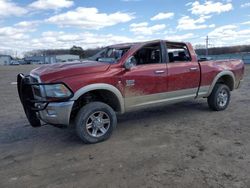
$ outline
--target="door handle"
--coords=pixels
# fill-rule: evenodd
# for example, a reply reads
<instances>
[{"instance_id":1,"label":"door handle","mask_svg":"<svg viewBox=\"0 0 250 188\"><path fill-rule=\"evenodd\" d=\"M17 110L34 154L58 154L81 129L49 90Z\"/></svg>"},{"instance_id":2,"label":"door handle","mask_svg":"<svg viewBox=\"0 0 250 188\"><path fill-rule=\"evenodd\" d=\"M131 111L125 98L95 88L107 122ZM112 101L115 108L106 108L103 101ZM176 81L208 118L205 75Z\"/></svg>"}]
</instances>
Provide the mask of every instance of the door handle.
<instances>
[{"instance_id":1,"label":"door handle","mask_svg":"<svg viewBox=\"0 0 250 188\"><path fill-rule=\"evenodd\" d=\"M157 70L156 69L155 74L162 74L166 72L163 70Z\"/></svg>"},{"instance_id":2,"label":"door handle","mask_svg":"<svg viewBox=\"0 0 250 188\"><path fill-rule=\"evenodd\" d=\"M191 66L190 71L198 71L198 68L196 67L192 67Z\"/></svg>"}]
</instances>

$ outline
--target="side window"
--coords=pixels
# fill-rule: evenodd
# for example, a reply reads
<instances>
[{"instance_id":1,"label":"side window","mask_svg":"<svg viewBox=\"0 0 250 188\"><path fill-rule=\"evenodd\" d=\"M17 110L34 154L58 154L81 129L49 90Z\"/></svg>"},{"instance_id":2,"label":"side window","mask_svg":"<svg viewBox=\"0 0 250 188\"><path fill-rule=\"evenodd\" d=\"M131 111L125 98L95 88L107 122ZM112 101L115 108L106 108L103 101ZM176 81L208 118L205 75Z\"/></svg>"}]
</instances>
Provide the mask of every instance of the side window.
<instances>
[{"instance_id":1,"label":"side window","mask_svg":"<svg viewBox=\"0 0 250 188\"><path fill-rule=\"evenodd\" d=\"M156 43L148 45L147 45L138 50L134 55L136 62L137 65L152 64L161 63L161 47L160 43Z\"/></svg>"},{"instance_id":2,"label":"side window","mask_svg":"<svg viewBox=\"0 0 250 188\"><path fill-rule=\"evenodd\" d=\"M169 62L171 63L178 62L187 62L191 61L191 59L188 49L186 45L181 43L167 43L166 46L167 46Z\"/></svg>"}]
</instances>

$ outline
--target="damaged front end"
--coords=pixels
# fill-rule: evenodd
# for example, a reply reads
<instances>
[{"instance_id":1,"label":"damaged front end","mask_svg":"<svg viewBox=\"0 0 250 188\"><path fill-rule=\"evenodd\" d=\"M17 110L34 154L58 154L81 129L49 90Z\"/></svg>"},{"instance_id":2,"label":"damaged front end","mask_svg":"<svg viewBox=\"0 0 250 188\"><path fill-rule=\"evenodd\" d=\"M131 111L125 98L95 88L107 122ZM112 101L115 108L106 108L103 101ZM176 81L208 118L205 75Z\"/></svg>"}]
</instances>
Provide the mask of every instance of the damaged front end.
<instances>
[{"instance_id":1,"label":"damaged front end","mask_svg":"<svg viewBox=\"0 0 250 188\"><path fill-rule=\"evenodd\" d=\"M22 104L27 118L32 127L38 127L42 126L41 120L47 124L51 124L60 127L63 125L68 125L69 121L70 112L74 102L69 100L73 95L73 93L69 87L65 84L61 82L53 83L41 83L38 78L29 75L17 74L17 87L20 100Z\"/></svg>"}]
</instances>

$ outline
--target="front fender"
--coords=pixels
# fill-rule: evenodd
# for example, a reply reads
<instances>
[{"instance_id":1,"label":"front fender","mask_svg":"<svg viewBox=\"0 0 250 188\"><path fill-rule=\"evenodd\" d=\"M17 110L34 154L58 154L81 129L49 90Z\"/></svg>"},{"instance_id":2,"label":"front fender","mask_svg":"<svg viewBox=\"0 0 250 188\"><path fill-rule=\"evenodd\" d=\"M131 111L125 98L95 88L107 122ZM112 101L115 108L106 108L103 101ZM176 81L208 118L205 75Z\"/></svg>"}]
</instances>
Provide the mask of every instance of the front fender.
<instances>
[{"instance_id":1,"label":"front fender","mask_svg":"<svg viewBox=\"0 0 250 188\"><path fill-rule=\"evenodd\" d=\"M121 113L124 113L125 111L124 103L124 99L121 93L117 88L112 85L103 83L98 83L94 84L91 84L83 87L76 91L72 99L70 100L76 100L84 94L91 91L98 90L106 90L112 92L116 96L119 101L120 105Z\"/></svg>"}]
</instances>

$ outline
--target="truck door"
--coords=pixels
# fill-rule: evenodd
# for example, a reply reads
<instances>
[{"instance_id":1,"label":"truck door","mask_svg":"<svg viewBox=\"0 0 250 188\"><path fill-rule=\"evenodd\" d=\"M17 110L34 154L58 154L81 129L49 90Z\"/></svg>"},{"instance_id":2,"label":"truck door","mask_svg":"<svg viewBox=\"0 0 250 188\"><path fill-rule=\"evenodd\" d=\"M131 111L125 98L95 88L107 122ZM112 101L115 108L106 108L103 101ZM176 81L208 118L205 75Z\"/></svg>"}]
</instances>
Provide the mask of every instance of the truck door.
<instances>
[{"instance_id":1,"label":"truck door","mask_svg":"<svg viewBox=\"0 0 250 188\"><path fill-rule=\"evenodd\" d=\"M166 75L166 61L163 60L162 51L162 46L161 42L155 42L144 46L135 52L130 58L133 58L134 66L130 70L126 70L122 78L122 82L124 83L125 87L124 91L125 99L125 105L126 109L142 106L148 104L153 101L159 100L159 96L163 93L167 91Z\"/></svg>"},{"instance_id":2,"label":"truck door","mask_svg":"<svg viewBox=\"0 0 250 188\"><path fill-rule=\"evenodd\" d=\"M167 67L167 88L168 92L173 92L175 97L187 98L191 97L191 98L196 96L196 93L198 89L200 80L200 69L195 54L191 54L189 50L193 50L191 46L190 45L190 49L183 43L174 43L166 42L167 53L169 61L168 60Z\"/></svg>"}]
</instances>

